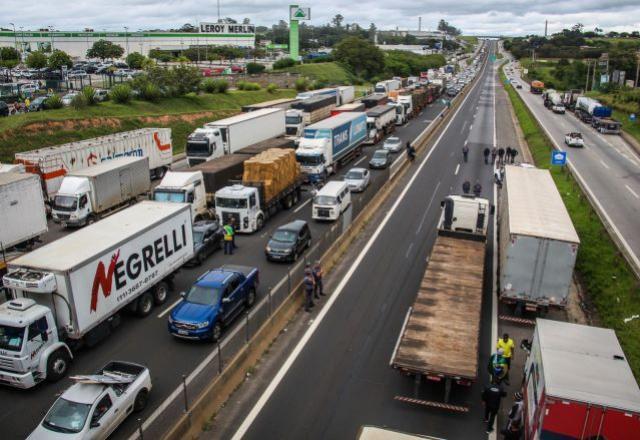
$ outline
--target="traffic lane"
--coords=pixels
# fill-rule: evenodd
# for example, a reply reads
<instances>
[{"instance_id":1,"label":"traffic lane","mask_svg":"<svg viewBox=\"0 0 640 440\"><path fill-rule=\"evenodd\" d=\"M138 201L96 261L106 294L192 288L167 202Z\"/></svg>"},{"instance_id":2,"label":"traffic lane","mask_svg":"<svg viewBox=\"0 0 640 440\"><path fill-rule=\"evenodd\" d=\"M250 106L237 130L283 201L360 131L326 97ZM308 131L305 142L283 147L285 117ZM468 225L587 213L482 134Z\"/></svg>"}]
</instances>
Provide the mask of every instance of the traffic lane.
<instances>
[{"instance_id":1,"label":"traffic lane","mask_svg":"<svg viewBox=\"0 0 640 440\"><path fill-rule=\"evenodd\" d=\"M449 129L392 217L335 304L294 365L249 430L246 438L353 438L359 426L366 423L389 426L411 432L424 432L426 420L430 434L444 435L448 438L468 438L469 425L461 426L457 415L443 412L431 412L393 401L395 394L411 395L414 383L388 367L388 363L405 315L414 298L425 268L427 255L435 237L435 225L440 209L436 201L449 193L449 188L454 186L454 161L445 145L460 144L464 141L461 123ZM481 433L479 404L470 402L475 408L469 417ZM453 398L458 399L476 395L473 389L461 396L460 390L454 389ZM432 200L426 200L425 192L434 189ZM455 119L460 120L465 116L464 112Z\"/></svg>"}]
</instances>

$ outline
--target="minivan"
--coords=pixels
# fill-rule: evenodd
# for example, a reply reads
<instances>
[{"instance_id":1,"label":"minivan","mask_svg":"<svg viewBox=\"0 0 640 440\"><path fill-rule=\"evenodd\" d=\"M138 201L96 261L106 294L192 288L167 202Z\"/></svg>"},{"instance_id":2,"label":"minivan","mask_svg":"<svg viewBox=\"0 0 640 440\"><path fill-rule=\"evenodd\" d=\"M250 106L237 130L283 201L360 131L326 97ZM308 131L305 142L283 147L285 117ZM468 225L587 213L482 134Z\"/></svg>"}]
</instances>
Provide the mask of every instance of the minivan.
<instances>
[{"instance_id":1,"label":"minivan","mask_svg":"<svg viewBox=\"0 0 640 440\"><path fill-rule=\"evenodd\" d=\"M300 220L295 220L276 229L265 247L265 254L268 261L286 261L295 262L304 251L310 247L311 243L311 236L310 229L306 221Z\"/></svg>"},{"instance_id":2,"label":"minivan","mask_svg":"<svg viewBox=\"0 0 640 440\"><path fill-rule=\"evenodd\" d=\"M337 220L342 212L346 210L351 203L351 194L347 182L341 181L330 181L321 188L316 194L313 199L312 212L312 218L315 220Z\"/></svg>"}]
</instances>

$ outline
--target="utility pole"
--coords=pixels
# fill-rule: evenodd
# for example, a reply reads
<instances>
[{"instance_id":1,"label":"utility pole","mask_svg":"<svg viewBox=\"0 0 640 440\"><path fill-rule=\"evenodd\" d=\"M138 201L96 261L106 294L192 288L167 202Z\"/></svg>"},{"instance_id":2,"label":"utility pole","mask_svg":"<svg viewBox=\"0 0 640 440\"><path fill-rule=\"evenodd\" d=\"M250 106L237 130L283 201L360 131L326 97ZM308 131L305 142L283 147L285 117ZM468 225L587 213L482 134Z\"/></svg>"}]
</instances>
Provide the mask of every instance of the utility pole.
<instances>
[{"instance_id":1,"label":"utility pole","mask_svg":"<svg viewBox=\"0 0 640 440\"><path fill-rule=\"evenodd\" d=\"M128 29L130 29L126 26L124 26L125 34L126 53L127 57L129 54L129 50L128 33Z\"/></svg>"},{"instance_id":2,"label":"utility pole","mask_svg":"<svg viewBox=\"0 0 640 440\"><path fill-rule=\"evenodd\" d=\"M220 10L220 0L217 0L217 10L218 22L219 24L221 19Z\"/></svg>"},{"instance_id":3,"label":"utility pole","mask_svg":"<svg viewBox=\"0 0 640 440\"><path fill-rule=\"evenodd\" d=\"M48 28L50 33L51 45L51 53L53 53L54 49L54 44L53 25L49 25Z\"/></svg>"},{"instance_id":4,"label":"utility pole","mask_svg":"<svg viewBox=\"0 0 640 440\"><path fill-rule=\"evenodd\" d=\"M14 47L16 50L16 51L18 50L17 39L15 24L13 23L8 23L13 26L14 40Z\"/></svg>"},{"instance_id":5,"label":"utility pole","mask_svg":"<svg viewBox=\"0 0 640 440\"><path fill-rule=\"evenodd\" d=\"M587 69L585 85L585 92L589 91L588 90L589 79L590 65L590 60L588 59L586 60L585 60L587 65Z\"/></svg>"},{"instance_id":6,"label":"utility pole","mask_svg":"<svg viewBox=\"0 0 640 440\"><path fill-rule=\"evenodd\" d=\"M636 88L638 87L640 71L640 51L639 51L637 52L636 53L637 64L636 69L636 74L635 78L634 87Z\"/></svg>"}]
</instances>

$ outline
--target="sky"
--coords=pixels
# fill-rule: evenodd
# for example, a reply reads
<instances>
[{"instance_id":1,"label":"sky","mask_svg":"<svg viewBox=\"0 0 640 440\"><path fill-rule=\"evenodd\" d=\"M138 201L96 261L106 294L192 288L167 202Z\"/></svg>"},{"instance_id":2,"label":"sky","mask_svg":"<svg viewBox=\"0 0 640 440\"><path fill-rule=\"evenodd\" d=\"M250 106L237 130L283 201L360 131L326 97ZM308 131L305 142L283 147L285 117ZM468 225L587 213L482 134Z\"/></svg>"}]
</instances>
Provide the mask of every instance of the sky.
<instances>
[{"instance_id":1,"label":"sky","mask_svg":"<svg viewBox=\"0 0 640 440\"><path fill-rule=\"evenodd\" d=\"M353 2L341 0L318 0L299 5L311 7L311 25L323 25L337 14L343 15L346 23L357 23L364 27L373 22L380 29L418 29L418 17L422 17L422 30L435 29L441 17L468 35L514 35L543 34L545 20L549 21L549 33L556 32L580 22L586 30L593 30L596 26L607 31L627 31L640 30L640 0L423 0L358 0ZM17 30L22 26L25 30L51 26L58 30L81 30L88 27L98 30L122 30L125 25L134 32L140 29L177 28L186 23L217 21L217 1L186 0L0 0L0 27L11 28L10 23L15 23ZM270 25L288 19L288 2L273 0L220 0L221 17L230 17L240 21L247 16L254 25Z\"/></svg>"}]
</instances>

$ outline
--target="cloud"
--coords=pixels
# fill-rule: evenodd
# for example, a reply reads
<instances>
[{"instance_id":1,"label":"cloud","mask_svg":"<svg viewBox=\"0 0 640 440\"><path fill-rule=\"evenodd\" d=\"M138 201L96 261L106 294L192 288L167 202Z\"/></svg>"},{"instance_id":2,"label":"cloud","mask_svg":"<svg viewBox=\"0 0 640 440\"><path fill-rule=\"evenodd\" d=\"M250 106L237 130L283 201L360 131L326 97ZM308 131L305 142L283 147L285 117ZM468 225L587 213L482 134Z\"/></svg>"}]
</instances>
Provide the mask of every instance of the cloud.
<instances>
[{"instance_id":1,"label":"cloud","mask_svg":"<svg viewBox=\"0 0 640 440\"><path fill-rule=\"evenodd\" d=\"M631 31L640 29L640 3L636 0L510 0L478 0L470 1L448 0L396 0L392 2L377 0L359 0L356 7L339 0L322 0L310 3L312 16L310 24L321 25L329 22L333 16L339 13L343 15L346 23L357 23L366 28L372 21L380 29L417 29L418 17L422 17L423 29L434 29L442 18L469 34L489 34L518 35L543 32L545 19L549 21L550 31L555 32L579 22L589 30L597 26L606 30ZM9 21L30 30L52 25L58 30L76 30L90 27L99 30L119 30L126 26L132 29L176 28L185 23L194 23L198 21L215 21L217 17L216 3L193 0L112 0L108 2L93 0L58 0L47 2L27 2L15 0L3 0L3 17L0 26L8 27ZM269 25L288 19L288 2L269 0L220 0L221 15L241 20L246 17L256 24Z\"/></svg>"}]
</instances>

